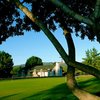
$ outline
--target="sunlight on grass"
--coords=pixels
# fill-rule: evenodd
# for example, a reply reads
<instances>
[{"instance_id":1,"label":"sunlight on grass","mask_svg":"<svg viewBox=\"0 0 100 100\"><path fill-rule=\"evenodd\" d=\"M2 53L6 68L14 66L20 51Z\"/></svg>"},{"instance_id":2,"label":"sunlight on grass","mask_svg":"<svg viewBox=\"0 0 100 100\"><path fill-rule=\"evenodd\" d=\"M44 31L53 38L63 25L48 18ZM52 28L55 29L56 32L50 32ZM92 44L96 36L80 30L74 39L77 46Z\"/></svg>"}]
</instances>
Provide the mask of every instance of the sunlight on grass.
<instances>
[{"instance_id":1,"label":"sunlight on grass","mask_svg":"<svg viewBox=\"0 0 100 100\"><path fill-rule=\"evenodd\" d=\"M65 80L65 78L63 77L59 77L55 78L38 78L26 79L10 80L4 80L0 81L0 100L21 100L19 99L24 100L78 100L70 91L66 85ZM100 92L100 87L98 83L100 83L100 80L98 80L91 76L81 76L79 77L79 76L75 78L79 81L80 86L81 87L88 91L92 93L95 93ZM94 89L97 88L99 89Z\"/></svg>"}]
</instances>

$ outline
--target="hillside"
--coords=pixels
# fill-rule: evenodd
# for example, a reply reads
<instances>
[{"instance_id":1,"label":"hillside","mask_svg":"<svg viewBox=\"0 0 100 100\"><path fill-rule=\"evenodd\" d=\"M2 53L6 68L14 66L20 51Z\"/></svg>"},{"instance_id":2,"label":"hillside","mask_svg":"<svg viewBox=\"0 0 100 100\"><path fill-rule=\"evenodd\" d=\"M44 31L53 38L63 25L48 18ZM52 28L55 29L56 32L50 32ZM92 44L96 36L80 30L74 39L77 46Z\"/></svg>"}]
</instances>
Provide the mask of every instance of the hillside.
<instances>
[{"instance_id":1,"label":"hillside","mask_svg":"<svg viewBox=\"0 0 100 100\"><path fill-rule=\"evenodd\" d=\"M44 70L53 69L55 65L55 63L53 62L43 62L43 65L39 65L34 67L33 69L32 67L32 71L34 69L38 70L43 69ZM65 66L68 66L64 63L62 63L61 66L66 73L67 67ZM14 67L21 66L22 68L25 67L25 64L21 64L21 65L12 66Z\"/></svg>"}]
</instances>

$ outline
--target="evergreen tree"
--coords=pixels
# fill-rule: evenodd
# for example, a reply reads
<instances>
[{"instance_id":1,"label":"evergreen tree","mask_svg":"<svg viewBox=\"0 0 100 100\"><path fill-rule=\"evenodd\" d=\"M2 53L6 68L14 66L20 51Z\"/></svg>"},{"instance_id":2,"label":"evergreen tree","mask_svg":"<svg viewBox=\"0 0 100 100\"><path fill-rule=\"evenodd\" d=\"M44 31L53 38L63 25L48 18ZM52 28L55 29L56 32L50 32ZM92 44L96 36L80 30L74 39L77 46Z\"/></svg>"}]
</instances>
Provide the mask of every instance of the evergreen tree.
<instances>
[{"instance_id":1,"label":"evergreen tree","mask_svg":"<svg viewBox=\"0 0 100 100\"><path fill-rule=\"evenodd\" d=\"M13 64L13 61L11 55L3 51L0 51L0 78L4 78L11 77L11 73L10 73L13 67L12 68Z\"/></svg>"}]
</instances>

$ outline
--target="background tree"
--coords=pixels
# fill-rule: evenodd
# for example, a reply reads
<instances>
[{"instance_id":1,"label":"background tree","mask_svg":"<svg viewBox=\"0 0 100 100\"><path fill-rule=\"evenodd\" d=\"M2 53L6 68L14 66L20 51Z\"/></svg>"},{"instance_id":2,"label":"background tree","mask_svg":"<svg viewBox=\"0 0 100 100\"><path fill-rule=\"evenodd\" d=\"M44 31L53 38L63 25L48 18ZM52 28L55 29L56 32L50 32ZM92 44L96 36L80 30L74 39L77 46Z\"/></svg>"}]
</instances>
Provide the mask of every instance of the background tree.
<instances>
[{"instance_id":1,"label":"background tree","mask_svg":"<svg viewBox=\"0 0 100 100\"><path fill-rule=\"evenodd\" d=\"M11 77L11 73L10 73L13 67L12 68L13 64L13 61L11 55L3 51L0 51L0 78L4 78Z\"/></svg>"},{"instance_id":2,"label":"background tree","mask_svg":"<svg viewBox=\"0 0 100 100\"><path fill-rule=\"evenodd\" d=\"M83 58L83 63L87 65L89 65L96 68L100 70L100 53L94 48L91 49L86 51L86 58Z\"/></svg>"},{"instance_id":3,"label":"background tree","mask_svg":"<svg viewBox=\"0 0 100 100\"><path fill-rule=\"evenodd\" d=\"M23 67L25 67L21 65L19 66L13 66L13 70L12 68L11 73L13 77L20 77L22 75Z\"/></svg>"},{"instance_id":4,"label":"background tree","mask_svg":"<svg viewBox=\"0 0 100 100\"><path fill-rule=\"evenodd\" d=\"M37 65L43 65L42 60L38 57L33 56L29 58L28 58L25 64L25 69L24 67L26 74L27 72L27 71L33 68Z\"/></svg>"}]
</instances>

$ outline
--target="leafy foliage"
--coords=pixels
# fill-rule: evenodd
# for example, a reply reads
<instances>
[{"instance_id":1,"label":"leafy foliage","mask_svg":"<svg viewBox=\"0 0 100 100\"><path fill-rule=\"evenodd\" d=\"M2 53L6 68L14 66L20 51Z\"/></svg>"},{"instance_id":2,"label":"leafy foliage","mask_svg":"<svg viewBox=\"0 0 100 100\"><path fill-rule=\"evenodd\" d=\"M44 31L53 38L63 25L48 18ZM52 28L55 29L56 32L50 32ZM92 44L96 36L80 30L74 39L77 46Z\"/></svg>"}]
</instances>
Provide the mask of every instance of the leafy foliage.
<instances>
[{"instance_id":1,"label":"leafy foliage","mask_svg":"<svg viewBox=\"0 0 100 100\"><path fill-rule=\"evenodd\" d=\"M4 42L8 37L18 35L23 35L23 33L22 22L23 22L21 18L20 19L20 14L16 7L13 3L10 3L6 0L0 0L0 42L1 44L3 40Z\"/></svg>"},{"instance_id":2,"label":"leafy foliage","mask_svg":"<svg viewBox=\"0 0 100 100\"><path fill-rule=\"evenodd\" d=\"M0 51L0 77L3 78L10 77L12 75L10 73L12 69L13 63L13 59L12 61L11 55L3 51Z\"/></svg>"},{"instance_id":3,"label":"leafy foliage","mask_svg":"<svg viewBox=\"0 0 100 100\"><path fill-rule=\"evenodd\" d=\"M32 12L36 14L38 18L42 20L42 22L46 24L48 28L52 30L56 30L57 29L56 26L55 22L58 23L60 24L58 25L62 28L63 28L67 29L70 32L76 32L76 36L80 36L83 40L86 35L90 40L93 40L96 34L94 32L93 34L93 29L88 26L89 25L82 24L82 22L80 22L74 19L68 15L64 14L61 10L61 9L56 7L52 4L46 0L36 1L38 0L34 0L30 3L32 3ZM88 17L91 19L92 17L91 12L92 14L94 9L95 3L95 1L91 0L93 1L87 0L87 2L84 0L71 0L71 1L69 0L65 1L61 0L62 2L70 8L77 13L78 13L83 16ZM99 18L98 21L99 22L100 22ZM26 0L25 0L26 2L28 1ZM28 2L29 4L29 1Z\"/></svg>"},{"instance_id":4,"label":"leafy foliage","mask_svg":"<svg viewBox=\"0 0 100 100\"><path fill-rule=\"evenodd\" d=\"M13 77L16 76L18 77L21 76L23 68L21 65L19 66L13 66L13 70L12 68L11 73L13 76Z\"/></svg>"},{"instance_id":5,"label":"leafy foliage","mask_svg":"<svg viewBox=\"0 0 100 100\"><path fill-rule=\"evenodd\" d=\"M100 53L98 53L98 52L94 47L93 49L87 50L86 53L86 58L83 58L84 61L83 62L84 64L89 65L96 68L100 70Z\"/></svg>"},{"instance_id":6,"label":"leafy foliage","mask_svg":"<svg viewBox=\"0 0 100 100\"><path fill-rule=\"evenodd\" d=\"M42 65L43 64L41 59L37 57L33 56L29 58L28 58L25 65L25 70L26 72L30 69L35 67L37 65Z\"/></svg>"},{"instance_id":7,"label":"leafy foliage","mask_svg":"<svg viewBox=\"0 0 100 100\"><path fill-rule=\"evenodd\" d=\"M94 40L96 36L97 41L99 41L100 43L100 27L99 29L100 23L100 18L96 18L95 21L94 18L93 17L94 9L96 2L95 0L65 0L67 1L61 0L61 1L70 8L77 13L81 15L90 18L88 19L94 20L94 24L95 28L94 30L94 28L82 23L77 20L73 18L68 15L65 15L62 10L54 5L48 0L40 0L42 1L34 0L20 0L24 5L28 7L29 5L29 9L38 17L36 18L40 19L50 30L54 30L53 31L57 29L55 23L59 23L59 27L67 29L70 32L75 32L76 36L80 36L83 40L86 35L90 40ZM0 0L0 36L0 42L1 44L3 40L4 42L8 37L18 35L22 35L24 34L24 30L29 31L34 29L35 31L39 32L41 29L34 23L28 18L21 13L16 7L14 3L10 2L7 2L10 0Z\"/></svg>"}]
</instances>

